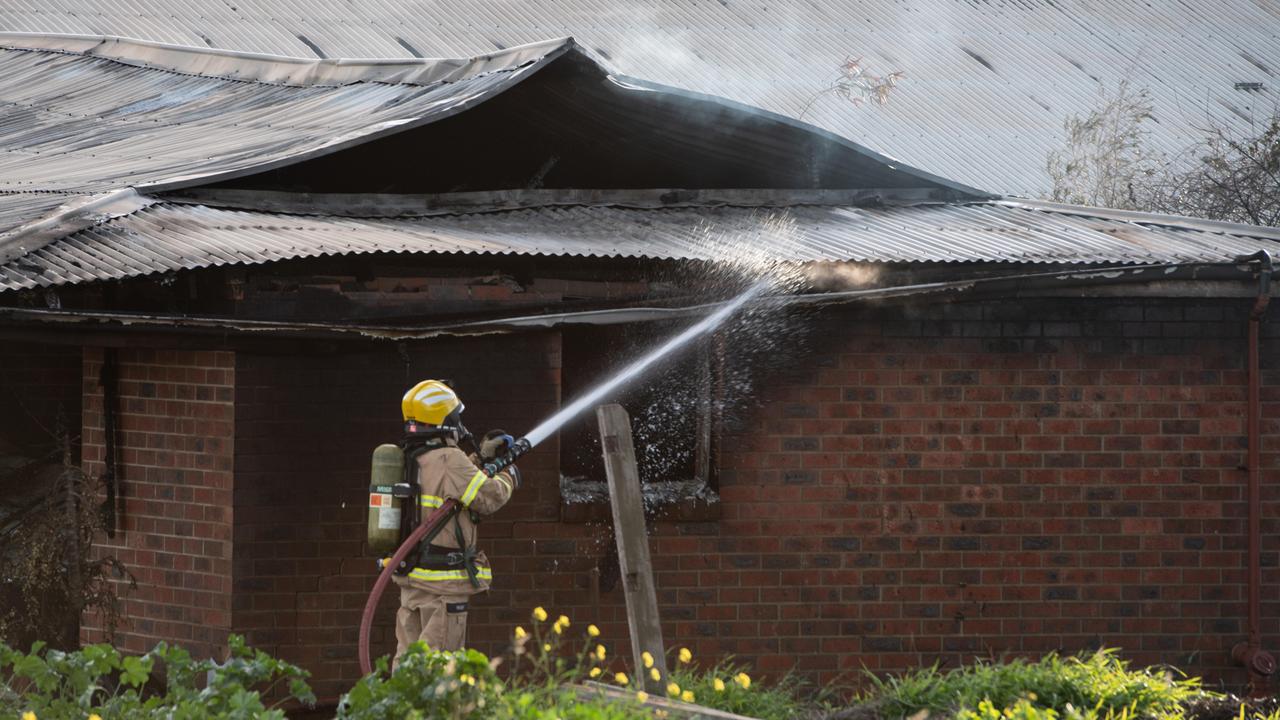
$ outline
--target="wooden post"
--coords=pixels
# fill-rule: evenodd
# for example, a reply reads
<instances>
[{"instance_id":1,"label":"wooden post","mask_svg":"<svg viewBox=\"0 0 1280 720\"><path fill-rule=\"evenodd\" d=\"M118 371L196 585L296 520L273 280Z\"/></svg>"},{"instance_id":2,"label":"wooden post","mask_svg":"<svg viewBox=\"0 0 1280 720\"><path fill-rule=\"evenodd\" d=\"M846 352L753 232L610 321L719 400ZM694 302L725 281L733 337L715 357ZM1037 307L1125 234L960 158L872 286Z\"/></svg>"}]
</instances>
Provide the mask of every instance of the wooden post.
<instances>
[{"instance_id":1,"label":"wooden post","mask_svg":"<svg viewBox=\"0 0 1280 720\"><path fill-rule=\"evenodd\" d=\"M633 444L629 414L619 404L599 406L597 412L611 502L619 560L625 595L637 686L642 685L652 693L663 693L668 680L664 648L645 523L642 493ZM648 651L663 679L654 682L643 664L642 653Z\"/></svg>"}]
</instances>

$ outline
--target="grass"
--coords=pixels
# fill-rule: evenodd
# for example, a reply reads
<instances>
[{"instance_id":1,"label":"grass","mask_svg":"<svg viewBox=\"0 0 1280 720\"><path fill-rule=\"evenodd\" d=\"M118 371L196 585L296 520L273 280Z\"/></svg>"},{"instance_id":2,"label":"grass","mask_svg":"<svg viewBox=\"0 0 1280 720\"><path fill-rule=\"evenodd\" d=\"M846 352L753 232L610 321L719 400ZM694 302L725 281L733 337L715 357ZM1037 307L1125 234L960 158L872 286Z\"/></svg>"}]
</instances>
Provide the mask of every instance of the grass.
<instances>
[{"instance_id":1,"label":"grass","mask_svg":"<svg viewBox=\"0 0 1280 720\"><path fill-rule=\"evenodd\" d=\"M1182 718L1185 704L1206 695L1197 678L1178 677L1174 671L1159 669L1133 670L1111 650L1105 649L1089 654L1065 657L1052 654L1037 661L1019 659L1004 663L979 663L945 672L933 667L886 679L872 678L873 687L863 701L873 704L881 717L888 719L916 717L926 710L929 716L961 717L965 720L978 720L994 709L997 715L1033 716L1050 720L1055 717L1150 718ZM1052 714L1033 712L1048 709ZM1007 715L1005 709L1018 710Z\"/></svg>"}]
</instances>

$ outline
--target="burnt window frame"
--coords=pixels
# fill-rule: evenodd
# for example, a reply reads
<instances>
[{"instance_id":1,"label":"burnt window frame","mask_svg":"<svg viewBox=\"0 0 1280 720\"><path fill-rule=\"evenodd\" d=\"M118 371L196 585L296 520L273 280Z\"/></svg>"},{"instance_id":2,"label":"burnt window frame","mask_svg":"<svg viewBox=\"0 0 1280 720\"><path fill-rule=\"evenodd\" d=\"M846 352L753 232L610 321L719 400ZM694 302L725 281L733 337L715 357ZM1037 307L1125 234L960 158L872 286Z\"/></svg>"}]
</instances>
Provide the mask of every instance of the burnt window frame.
<instances>
[{"instance_id":1,"label":"burnt window frame","mask_svg":"<svg viewBox=\"0 0 1280 720\"><path fill-rule=\"evenodd\" d=\"M648 517L696 521L720 519L719 474L719 445L724 428L721 407L725 396L724 373L725 340L720 332L698 341L683 362L691 362L700 376L698 383L697 416L694 421L693 477L689 479L645 483L646 487L661 485L656 492L646 493L645 512ZM564 522L610 522L612 517L602 457L599 463L600 479L586 481L591 487L582 487L583 480L566 472L572 461L566 462L566 453L577 444L582 432L588 432L599 442L594 408L561 432L558 462L560 516ZM561 328L561 372L562 406L575 399L576 393L590 388L601 377L591 377L582 382L566 383L565 379L571 375L581 345L586 347L605 333L626 334L630 325L604 326L581 325ZM634 422L638 412L623 399L623 404ZM605 364L606 372L616 366Z\"/></svg>"}]
</instances>

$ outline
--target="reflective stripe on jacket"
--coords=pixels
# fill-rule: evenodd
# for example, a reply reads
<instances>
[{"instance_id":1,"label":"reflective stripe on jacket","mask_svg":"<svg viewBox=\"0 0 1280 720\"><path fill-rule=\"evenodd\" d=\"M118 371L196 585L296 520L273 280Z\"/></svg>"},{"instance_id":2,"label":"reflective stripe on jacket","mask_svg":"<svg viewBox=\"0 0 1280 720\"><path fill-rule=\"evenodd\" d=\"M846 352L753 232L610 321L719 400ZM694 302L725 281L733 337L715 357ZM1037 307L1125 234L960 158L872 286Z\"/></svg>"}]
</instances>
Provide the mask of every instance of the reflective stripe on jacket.
<instances>
[{"instance_id":1,"label":"reflective stripe on jacket","mask_svg":"<svg viewBox=\"0 0 1280 720\"><path fill-rule=\"evenodd\" d=\"M418 478L422 515L424 519L447 498L456 498L472 512L462 511L432 539L431 544L445 548L462 549L457 539L460 528L464 546L475 547L478 535L476 523L472 519L472 513L483 516L497 512L510 498L514 487L510 476L506 471L489 479L461 449L450 446L429 451L418 457ZM468 595L488 588L493 575L485 554L478 550L475 557L480 587L473 586L465 569L439 569L413 568L406 578L415 586L428 588L442 594Z\"/></svg>"}]
</instances>

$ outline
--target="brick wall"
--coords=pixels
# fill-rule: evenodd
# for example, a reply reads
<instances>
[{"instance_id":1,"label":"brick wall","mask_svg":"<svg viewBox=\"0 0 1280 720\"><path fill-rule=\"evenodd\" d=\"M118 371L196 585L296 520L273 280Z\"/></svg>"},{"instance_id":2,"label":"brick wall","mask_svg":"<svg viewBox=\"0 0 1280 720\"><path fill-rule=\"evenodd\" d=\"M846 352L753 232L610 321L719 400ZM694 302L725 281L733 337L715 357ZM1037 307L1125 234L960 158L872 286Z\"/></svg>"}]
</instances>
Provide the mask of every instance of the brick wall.
<instances>
[{"instance_id":1,"label":"brick wall","mask_svg":"<svg viewBox=\"0 0 1280 720\"><path fill-rule=\"evenodd\" d=\"M782 376L764 379L760 402L723 442L720 520L653 523L651 540L668 642L690 646L702 658L733 652L769 675L794 667L822 681L864 667L891 670L982 655L1119 645L1138 663L1167 662L1235 687L1244 680L1226 654L1244 634L1244 321L1249 301L1025 301L840 312L807 318L816 332ZM230 628L313 671L321 696L336 697L356 677L355 636L361 606L376 574L363 545L368 456L373 446L399 435L398 399L406 387L427 376L453 377L467 402L470 426L525 431L559 405L559 336L548 335L430 340L348 353L235 354L234 554ZM495 590L472 604L472 646L493 653L534 604L600 625L614 644L626 641L621 593L610 573L608 525L560 522L554 438L524 462L528 483L513 504L482 526L482 544L495 563ZM1280 328L1272 321L1264 350L1264 584L1280 583L1276 483L1280 461ZM384 601L374 652L390 650L393 593ZM1280 603L1268 600L1262 609L1269 648L1280 640Z\"/></svg>"},{"instance_id":2,"label":"brick wall","mask_svg":"<svg viewBox=\"0 0 1280 720\"><path fill-rule=\"evenodd\" d=\"M12 341L0 343L0 405L6 409L0 416L0 452L11 451L38 458L56 450L57 425L60 415L69 434L74 452L79 452L81 349L75 346L61 346Z\"/></svg>"},{"instance_id":3,"label":"brick wall","mask_svg":"<svg viewBox=\"0 0 1280 720\"><path fill-rule=\"evenodd\" d=\"M230 626L232 487L234 377L233 352L120 349L118 353L119 400L118 447L121 487L119 529L114 539L102 538L101 549L118 557L135 577L138 589L125 595L122 611L127 620L117 633L117 646L135 653L150 649L158 639L181 643L197 657L223 658ZM104 446L102 389L99 384L104 351L87 347L83 363L84 431L84 467L92 475L103 471ZM82 638L96 642L104 636L97 617L85 617Z\"/></svg>"},{"instance_id":4,"label":"brick wall","mask_svg":"<svg viewBox=\"0 0 1280 720\"><path fill-rule=\"evenodd\" d=\"M305 356L237 353L235 532L233 626L254 644L308 668L319 696L332 698L349 689L358 675L356 641L361 612L377 570L364 547L370 456L376 444L398 441L402 430L399 399L412 384L429 377L453 379L467 406L464 420L477 434L498 425L512 430L528 428L558 406L559 336L531 335L491 339L463 340L436 339L404 346L384 344L368 352ZM487 538L511 537L514 517L532 519L552 529L558 516L557 445L550 441L521 463L538 479L522 491L517 502L483 525ZM385 598L374 634L375 653L389 653L394 645L392 612L399 598L393 586ZM494 559L495 572L503 577L503 603L511 600L514 588L533 589L533 574L513 572L518 562L508 554Z\"/></svg>"},{"instance_id":5,"label":"brick wall","mask_svg":"<svg viewBox=\"0 0 1280 720\"><path fill-rule=\"evenodd\" d=\"M952 666L975 654L1031 654L1111 645L1140 663L1164 662L1238 686L1244 675L1229 662L1230 647L1244 637L1245 325L1249 302L1024 302L942 306L896 316L848 315L826 321L818 336L839 339L781 385L740 437L727 439L721 481L725 517L709 538L663 537L654 543L660 557L677 546L698 572L663 572L657 583L676 604L676 636L695 637L703 654L733 652L754 657L769 672L797 666L823 678L859 669L894 670L939 662ZM1276 588L1280 495L1280 372L1275 321L1270 323L1265 363L1264 585ZM1265 601L1263 636L1274 649L1280 641L1280 602Z\"/></svg>"}]
</instances>

